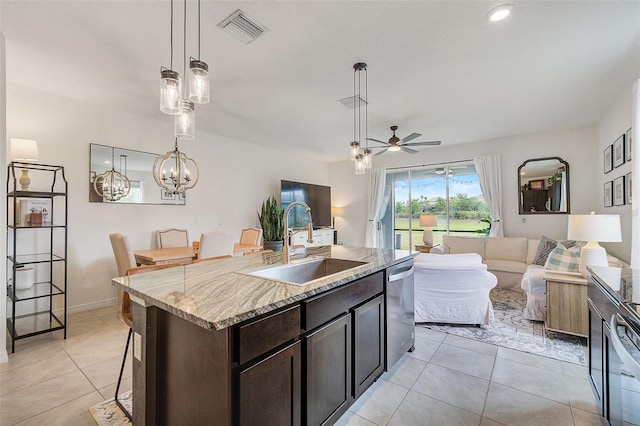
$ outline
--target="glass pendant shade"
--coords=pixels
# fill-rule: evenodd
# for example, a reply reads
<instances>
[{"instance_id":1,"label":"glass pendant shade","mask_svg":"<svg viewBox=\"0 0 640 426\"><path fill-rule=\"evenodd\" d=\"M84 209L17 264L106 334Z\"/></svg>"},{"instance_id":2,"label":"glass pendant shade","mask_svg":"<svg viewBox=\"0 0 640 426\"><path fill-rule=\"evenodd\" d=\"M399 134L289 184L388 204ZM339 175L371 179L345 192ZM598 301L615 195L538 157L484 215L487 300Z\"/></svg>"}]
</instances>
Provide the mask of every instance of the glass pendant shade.
<instances>
[{"instance_id":1,"label":"glass pendant shade","mask_svg":"<svg viewBox=\"0 0 640 426\"><path fill-rule=\"evenodd\" d=\"M189 99L193 102L199 104L205 104L209 102L209 92L208 65L204 62L191 58L190 62L189 79Z\"/></svg>"},{"instance_id":2,"label":"glass pendant shade","mask_svg":"<svg viewBox=\"0 0 640 426\"><path fill-rule=\"evenodd\" d=\"M363 159L365 166L366 169L371 169L372 165L372 152L370 149L366 148L363 151Z\"/></svg>"},{"instance_id":3,"label":"glass pendant shade","mask_svg":"<svg viewBox=\"0 0 640 426\"><path fill-rule=\"evenodd\" d=\"M112 168L112 169L94 179L94 191L100 196L109 201L117 201L129 194L131 186L129 179L124 175Z\"/></svg>"},{"instance_id":4,"label":"glass pendant shade","mask_svg":"<svg viewBox=\"0 0 640 426\"><path fill-rule=\"evenodd\" d=\"M174 133L175 137L183 139L195 139L195 122L194 103L188 100L184 99L181 102L181 106L179 114L175 116L174 127Z\"/></svg>"},{"instance_id":5,"label":"glass pendant shade","mask_svg":"<svg viewBox=\"0 0 640 426\"><path fill-rule=\"evenodd\" d=\"M353 161L356 159L357 155L361 154L360 153L360 146L359 142L355 141L354 141L350 143L350 160Z\"/></svg>"},{"instance_id":6,"label":"glass pendant shade","mask_svg":"<svg viewBox=\"0 0 640 426\"><path fill-rule=\"evenodd\" d=\"M160 108L161 112L171 115L176 115L180 113L181 104L182 82L181 76L175 71L164 68L161 71L160 94Z\"/></svg>"},{"instance_id":7,"label":"glass pendant shade","mask_svg":"<svg viewBox=\"0 0 640 426\"><path fill-rule=\"evenodd\" d=\"M195 187L199 179L199 169L196 162L185 154L179 151L176 143L175 149L157 157L153 166L153 173L156 183L166 191L172 194L182 194L187 190Z\"/></svg>"},{"instance_id":8,"label":"glass pendant shade","mask_svg":"<svg viewBox=\"0 0 640 426\"><path fill-rule=\"evenodd\" d=\"M362 154L358 154L355 158L355 174L358 175L364 174L366 170L366 165L364 160L364 156Z\"/></svg>"}]
</instances>

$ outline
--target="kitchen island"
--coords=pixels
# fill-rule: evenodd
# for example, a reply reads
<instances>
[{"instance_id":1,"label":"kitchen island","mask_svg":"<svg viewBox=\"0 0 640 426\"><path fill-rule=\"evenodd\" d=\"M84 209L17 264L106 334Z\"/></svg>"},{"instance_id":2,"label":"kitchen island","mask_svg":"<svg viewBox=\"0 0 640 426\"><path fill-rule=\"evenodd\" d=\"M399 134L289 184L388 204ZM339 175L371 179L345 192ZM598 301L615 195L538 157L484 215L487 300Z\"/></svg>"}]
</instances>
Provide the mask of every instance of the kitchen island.
<instances>
[{"instance_id":1,"label":"kitchen island","mask_svg":"<svg viewBox=\"0 0 640 426\"><path fill-rule=\"evenodd\" d=\"M305 249L306 259L293 260L291 264L308 262L315 257L330 258L335 262L352 261L354 266L310 281L302 285L258 275L269 269L281 269L282 253L274 253L218 260L114 279L114 285L132 295L134 320L133 379L133 424L332 424L383 373L390 349L407 351L413 347L413 253L406 251L335 246ZM388 290L390 269L396 277L412 278L402 293ZM403 323L410 328L409 335L399 338L400 332L385 333L391 323ZM387 310L387 304L402 307Z\"/></svg>"}]
</instances>

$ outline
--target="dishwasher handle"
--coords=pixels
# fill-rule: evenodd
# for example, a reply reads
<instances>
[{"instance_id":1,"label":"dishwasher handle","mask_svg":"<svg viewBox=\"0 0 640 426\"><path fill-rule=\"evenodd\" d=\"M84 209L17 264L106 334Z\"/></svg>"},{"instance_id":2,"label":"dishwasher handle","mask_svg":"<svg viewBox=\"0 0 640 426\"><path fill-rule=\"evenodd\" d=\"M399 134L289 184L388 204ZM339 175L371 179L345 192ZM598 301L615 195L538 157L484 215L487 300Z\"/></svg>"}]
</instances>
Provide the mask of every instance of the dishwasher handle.
<instances>
[{"instance_id":1,"label":"dishwasher handle","mask_svg":"<svg viewBox=\"0 0 640 426\"><path fill-rule=\"evenodd\" d=\"M414 272L414 266L412 266L412 267L402 272L394 274L389 275L387 279L388 282L391 282L401 280L413 274Z\"/></svg>"},{"instance_id":2,"label":"dishwasher handle","mask_svg":"<svg viewBox=\"0 0 640 426\"><path fill-rule=\"evenodd\" d=\"M618 332L618 327L624 327L626 331L629 327L628 323L618 314L613 314L610 322L611 334L611 342L618 356L627 369L637 378L640 378L640 364L624 345ZM629 331L635 334L633 330ZM633 343L630 344L633 348Z\"/></svg>"}]
</instances>

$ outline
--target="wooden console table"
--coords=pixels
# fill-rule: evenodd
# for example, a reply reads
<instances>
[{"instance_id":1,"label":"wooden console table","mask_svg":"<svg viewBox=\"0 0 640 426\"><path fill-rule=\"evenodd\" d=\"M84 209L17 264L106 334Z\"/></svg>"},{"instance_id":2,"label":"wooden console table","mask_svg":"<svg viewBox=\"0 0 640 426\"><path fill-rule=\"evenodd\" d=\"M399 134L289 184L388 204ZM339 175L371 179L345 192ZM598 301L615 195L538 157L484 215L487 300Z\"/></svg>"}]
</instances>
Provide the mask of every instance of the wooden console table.
<instances>
[{"instance_id":1,"label":"wooden console table","mask_svg":"<svg viewBox=\"0 0 640 426\"><path fill-rule=\"evenodd\" d=\"M588 281L580 274L576 273L566 273L547 271L545 273L547 310L545 324L547 331L550 335L554 332L560 332L579 336L586 337L588 333L588 319L587 296Z\"/></svg>"},{"instance_id":2,"label":"wooden console table","mask_svg":"<svg viewBox=\"0 0 640 426\"><path fill-rule=\"evenodd\" d=\"M429 253L432 248L436 246L422 245L416 244L415 246L415 250L420 252L423 253Z\"/></svg>"}]
</instances>

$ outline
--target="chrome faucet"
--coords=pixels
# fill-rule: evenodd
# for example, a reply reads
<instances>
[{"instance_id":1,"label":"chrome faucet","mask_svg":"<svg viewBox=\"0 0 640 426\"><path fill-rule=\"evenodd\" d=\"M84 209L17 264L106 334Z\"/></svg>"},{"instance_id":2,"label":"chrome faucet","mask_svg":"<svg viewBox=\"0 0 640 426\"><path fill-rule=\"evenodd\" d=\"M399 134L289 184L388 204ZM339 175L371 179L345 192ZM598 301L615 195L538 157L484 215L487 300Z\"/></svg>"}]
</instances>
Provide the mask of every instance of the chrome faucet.
<instances>
[{"instance_id":1,"label":"chrome faucet","mask_svg":"<svg viewBox=\"0 0 640 426\"><path fill-rule=\"evenodd\" d=\"M289 251L289 239L295 234L303 230L300 230L289 232L288 223L288 219L289 213L292 208L296 206L300 206L306 209L308 217L309 224L308 225L308 235L307 242L312 243L313 241L313 233L312 222L311 209L306 203L298 201L294 201L287 207L284 213L284 226L285 234L283 249L283 263L285 264L289 263L290 258Z\"/></svg>"}]
</instances>

